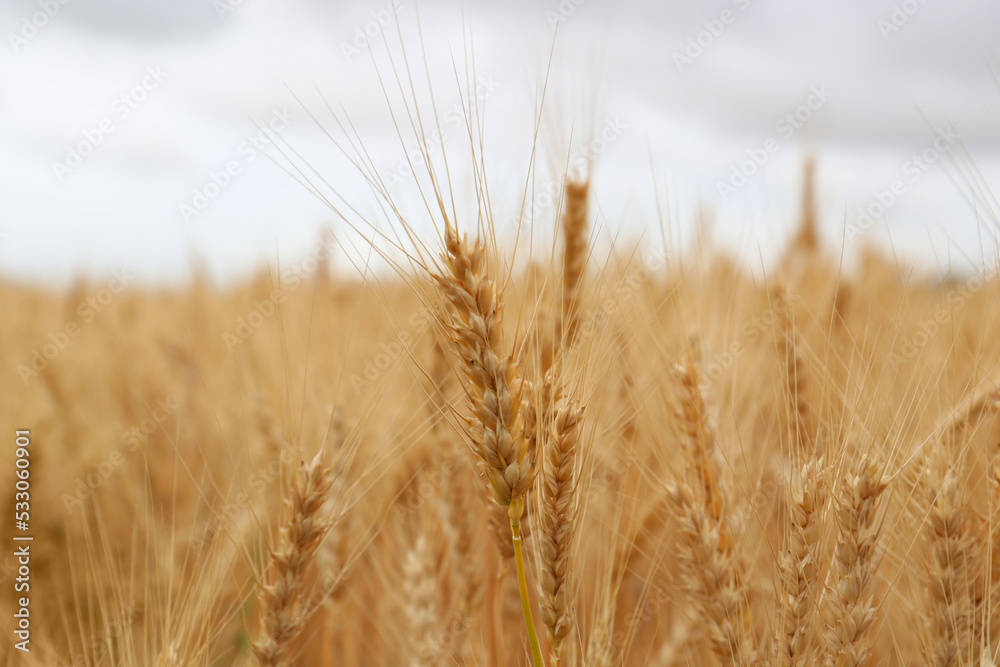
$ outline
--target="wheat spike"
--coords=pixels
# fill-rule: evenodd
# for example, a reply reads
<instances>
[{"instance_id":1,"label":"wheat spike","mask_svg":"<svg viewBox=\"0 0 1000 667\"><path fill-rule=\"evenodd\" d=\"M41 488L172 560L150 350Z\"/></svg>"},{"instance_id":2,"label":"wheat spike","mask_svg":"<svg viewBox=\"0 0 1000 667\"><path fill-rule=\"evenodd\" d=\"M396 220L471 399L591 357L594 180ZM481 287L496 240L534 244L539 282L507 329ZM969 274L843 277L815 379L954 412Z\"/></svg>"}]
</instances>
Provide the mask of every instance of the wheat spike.
<instances>
[{"instance_id":1,"label":"wheat spike","mask_svg":"<svg viewBox=\"0 0 1000 667\"><path fill-rule=\"evenodd\" d=\"M403 566L404 579L402 588L405 598L404 611L409 635L411 654L409 667L429 667L438 663L438 649L435 631L438 625L439 612L436 597L438 582L434 566L431 562L431 553L425 536L421 534L407 552Z\"/></svg>"},{"instance_id":2,"label":"wheat spike","mask_svg":"<svg viewBox=\"0 0 1000 667\"><path fill-rule=\"evenodd\" d=\"M555 406L550 435L544 447L544 462L542 478L542 495L540 548L542 564L540 578L542 591L541 604L542 618L547 628L552 654L552 665L562 665L562 644L573 623L571 563L577 511L576 478L577 454L583 409L574 402L562 399Z\"/></svg>"},{"instance_id":3,"label":"wheat spike","mask_svg":"<svg viewBox=\"0 0 1000 667\"><path fill-rule=\"evenodd\" d=\"M503 294L489 274L485 245L481 240L471 243L446 223L445 234L446 252L441 256L448 273L438 272L432 275L449 306L440 317L464 366L466 396L472 408L473 418L466 420L467 432L479 469L485 478L496 504L507 509L521 604L535 667L542 667L543 661L532 614L524 566L522 524L527 494L537 473L536 449L533 440L525 437L522 409L523 393L522 380L513 356L502 349L502 316Z\"/></svg>"},{"instance_id":4,"label":"wheat spike","mask_svg":"<svg viewBox=\"0 0 1000 667\"><path fill-rule=\"evenodd\" d=\"M865 639L875 620L875 610L870 589L876 566L876 555L881 527L881 519L879 515L880 499L888 484L882 465L868 455L858 461L855 471L846 475L835 497L838 538L833 560L832 573L834 588L827 597L826 619L826 664L839 667L865 665L872 653Z\"/></svg>"},{"instance_id":5,"label":"wheat spike","mask_svg":"<svg viewBox=\"0 0 1000 667\"><path fill-rule=\"evenodd\" d=\"M800 346L798 337L791 314L791 301L786 290L780 286L774 290L773 302L783 306L777 314L779 343L785 375L785 394L787 405L786 411L791 422L790 431L797 450L806 455L810 455L816 443L816 429L807 394L807 365L799 351Z\"/></svg>"},{"instance_id":6,"label":"wheat spike","mask_svg":"<svg viewBox=\"0 0 1000 667\"><path fill-rule=\"evenodd\" d=\"M709 422L704 397L700 389L698 367L689 356L688 363L675 369L682 388L681 407L675 414L681 434L689 469L697 481L696 488L685 482L668 487L668 497L673 507L681 534L678 546L683 567L682 583L699 609L711 648L723 663L729 665L745 665L756 659L751 619L747 569L729 515L725 491L718 477L712 457L716 446L715 433Z\"/></svg>"},{"instance_id":7,"label":"wheat spike","mask_svg":"<svg viewBox=\"0 0 1000 667\"><path fill-rule=\"evenodd\" d=\"M776 627L778 632L776 656L782 665L794 666L806 664L811 657L811 633L816 602L815 595L819 574L821 523L822 512L826 502L826 489L822 471L822 462L809 462L802 467L797 483L792 492L789 535L786 549L779 558L780 588L779 612L782 616Z\"/></svg>"},{"instance_id":8,"label":"wheat spike","mask_svg":"<svg viewBox=\"0 0 1000 667\"><path fill-rule=\"evenodd\" d=\"M301 631L306 618L304 581L306 569L332 526L331 518L321 512L333 480L331 472L318 453L309 465L303 464L295 477L290 497L286 499L287 516L281 530L278 546L272 553L271 560L259 596L263 610L261 627L257 640L253 644L253 652L262 667L275 667L285 664L290 644Z\"/></svg>"},{"instance_id":9,"label":"wheat spike","mask_svg":"<svg viewBox=\"0 0 1000 667\"><path fill-rule=\"evenodd\" d=\"M973 523L973 514L956 478L954 471L948 471L934 497L924 525L929 542L930 558L927 587L929 595L927 615L933 643L927 663L943 667L976 663L978 650L977 628L984 591L976 541L977 530Z\"/></svg>"},{"instance_id":10,"label":"wheat spike","mask_svg":"<svg viewBox=\"0 0 1000 667\"><path fill-rule=\"evenodd\" d=\"M562 219L562 226L564 242L563 262L562 327L563 334L562 339L565 344L573 344L578 323L579 291L588 255L588 241L587 237L589 180L579 180L567 179L565 186L565 208Z\"/></svg>"},{"instance_id":11,"label":"wheat spike","mask_svg":"<svg viewBox=\"0 0 1000 667\"><path fill-rule=\"evenodd\" d=\"M495 502L509 509L511 518L521 518L524 507L524 497L531 485L536 471L534 453L524 437L521 409L522 383L516 362L501 347L502 296L495 282L488 275L485 244L481 241L470 243L467 237L459 238L456 232L449 228L446 235L447 251L443 257L448 273L434 273L434 279L451 307L442 316L444 325L463 364L466 375L466 393L475 419L468 422L470 439L480 471L486 477Z\"/></svg>"}]
</instances>

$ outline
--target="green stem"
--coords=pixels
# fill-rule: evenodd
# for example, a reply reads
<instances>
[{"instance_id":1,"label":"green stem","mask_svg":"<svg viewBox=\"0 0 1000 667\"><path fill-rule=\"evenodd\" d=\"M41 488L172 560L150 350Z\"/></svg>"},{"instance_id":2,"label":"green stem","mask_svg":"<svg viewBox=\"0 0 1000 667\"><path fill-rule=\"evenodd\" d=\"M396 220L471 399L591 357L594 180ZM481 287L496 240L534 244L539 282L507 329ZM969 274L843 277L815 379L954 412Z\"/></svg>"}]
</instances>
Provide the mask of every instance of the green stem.
<instances>
[{"instance_id":1,"label":"green stem","mask_svg":"<svg viewBox=\"0 0 1000 667\"><path fill-rule=\"evenodd\" d=\"M526 581L522 545L520 520L511 519L510 524L514 549L517 578L522 607L532 652L534 667L544 667L544 663L540 649L538 638L532 616L529 595Z\"/></svg>"}]
</instances>

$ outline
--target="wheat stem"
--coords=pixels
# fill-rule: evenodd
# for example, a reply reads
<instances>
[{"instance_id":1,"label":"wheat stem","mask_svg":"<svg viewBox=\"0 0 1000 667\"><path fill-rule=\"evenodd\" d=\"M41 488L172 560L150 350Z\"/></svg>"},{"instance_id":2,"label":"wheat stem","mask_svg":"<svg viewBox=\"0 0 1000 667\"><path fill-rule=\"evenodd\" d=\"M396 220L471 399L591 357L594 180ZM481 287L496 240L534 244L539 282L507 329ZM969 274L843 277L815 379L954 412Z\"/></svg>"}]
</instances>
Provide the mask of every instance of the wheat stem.
<instances>
[{"instance_id":1,"label":"wheat stem","mask_svg":"<svg viewBox=\"0 0 1000 667\"><path fill-rule=\"evenodd\" d=\"M510 525L515 556L516 571L522 608L527 629L532 653L534 667L544 667L540 646L532 615L529 595L526 581L521 534L521 527L520 518L515 519L511 514Z\"/></svg>"}]
</instances>

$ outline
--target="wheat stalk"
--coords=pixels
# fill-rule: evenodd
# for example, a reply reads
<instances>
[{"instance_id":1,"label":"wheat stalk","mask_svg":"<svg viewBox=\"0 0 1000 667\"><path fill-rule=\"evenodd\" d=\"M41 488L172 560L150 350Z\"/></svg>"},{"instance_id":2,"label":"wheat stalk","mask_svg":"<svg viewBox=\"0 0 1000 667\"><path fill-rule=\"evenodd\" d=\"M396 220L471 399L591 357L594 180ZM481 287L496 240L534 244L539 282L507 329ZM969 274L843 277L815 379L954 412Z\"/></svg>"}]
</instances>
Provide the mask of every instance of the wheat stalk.
<instances>
[{"instance_id":1,"label":"wheat stalk","mask_svg":"<svg viewBox=\"0 0 1000 667\"><path fill-rule=\"evenodd\" d=\"M510 520L519 520L523 514L525 497L536 474L534 453L524 436L521 410L522 382L517 365L512 356L504 352L501 345L502 295L488 273L484 243L480 241L472 243L449 228L446 237L447 252L443 257L448 273L434 273L434 279L451 307L440 316L465 369L465 391L475 419L468 421L469 438L480 471L486 478L494 499L498 505L509 508Z\"/></svg>"},{"instance_id":2,"label":"wheat stalk","mask_svg":"<svg viewBox=\"0 0 1000 667\"><path fill-rule=\"evenodd\" d=\"M411 654L410 667L428 667L437 664L438 647L435 632L438 622L439 613L436 597L438 582L434 567L431 563L431 555L425 535L420 535L411 548L407 550L403 566L404 579L402 587L405 598L404 610L410 641Z\"/></svg>"},{"instance_id":3,"label":"wheat stalk","mask_svg":"<svg viewBox=\"0 0 1000 667\"><path fill-rule=\"evenodd\" d=\"M927 587L929 594L927 617L933 641L929 657L929 664L946 667L969 663L975 665L977 658L976 631L982 596L982 590L976 542L976 531L972 523L973 516L953 471L948 471L934 497L924 525L929 542L930 558Z\"/></svg>"},{"instance_id":4,"label":"wheat stalk","mask_svg":"<svg viewBox=\"0 0 1000 667\"><path fill-rule=\"evenodd\" d=\"M864 456L858 463L854 472L846 475L835 496L838 537L832 568L834 588L827 597L826 620L826 664L840 666L865 665L871 654L871 649L866 643L866 636L875 621L875 612L870 587L876 567L875 559L881 527L879 512L879 501L888 484L883 467L870 456Z\"/></svg>"},{"instance_id":5,"label":"wheat stalk","mask_svg":"<svg viewBox=\"0 0 1000 667\"><path fill-rule=\"evenodd\" d=\"M542 565L540 576L542 593L541 608L543 621L547 627L552 656L550 664L557 667L562 664L562 642L570 630L573 621L571 568L572 550L575 533L577 513L576 476L577 454L583 409L575 402L562 399L555 405L550 436L544 446L545 457L541 479L542 492L540 549Z\"/></svg>"},{"instance_id":6,"label":"wheat stalk","mask_svg":"<svg viewBox=\"0 0 1000 667\"><path fill-rule=\"evenodd\" d=\"M774 292L774 302L784 305L777 318L783 365L785 373L785 393L788 406L786 411L792 422L792 436L799 452L810 454L816 443L815 423L811 413L807 392L807 370L805 361L799 352L798 336L794 328L794 323L789 312L791 305L785 289L779 286Z\"/></svg>"},{"instance_id":7,"label":"wheat stalk","mask_svg":"<svg viewBox=\"0 0 1000 667\"><path fill-rule=\"evenodd\" d=\"M441 256L447 272L434 272L433 277L449 306L439 317L465 369L465 392L474 417L466 421L467 433L479 469L485 478L497 505L507 508L523 612L536 667L541 667L543 661L532 616L524 570L521 520L525 511L526 497L537 472L535 449L525 436L522 412L522 380L513 356L503 350L501 340L503 294L488 273L485 244L480 240L470 243L467 237L460 238L450 224L446 224L445 235L446 252Z\"/></svg>"},{"instance_id":8,"label":"wheat stalk","mask_svg":"<svg viewBox=\"0 0 1000 667\"><path fill-rule=\"evenodd\" d=\"M481 606L484 590L482 565L477 555L477 541L474 523L477 514L470 511L464 506L470 494L470 489L462 462L458 461L456 447L447 441L442 441L439 446L446 451L445 459L454 474L453 479L446 479L444 491L437 504L449 539L454 557L454 565L451 569L457 584L454 589L460 595L451 637L455 652L459 656L465 655L468 632Z\"/></svg>"},{"instance_id":9,"label":"wheat stalk","mask_svg":"<svg viewBox=\"0 0 1000 667\"><path fill-rule=\"evenodd\" d=\"M584 663L588 667L610 667L615 664L614 629L614 616L617 608L615 596L612 591L608 590L603 593L596 614L596 618L590 630Z\"/></svg>"},{"instance_id":10,"label":"wheat stalk","mask_svg":"<svg viewBox=\"0 0 1000 667\"><path fill-rule=\"evenodd\" d=\"M670 486L670 493L680 531L681 560L683 564L682 583L698 609L712 650L725 665L749 665L753 656L750 621L745 576L734 545L724 523L712 517L710 509L696 497L693 489L687 485Z\"/></svg>"},{"instance_id":11,"label":"wheat stalk","mask_svg":"<svg viewBox=\"0 0 1000 667\"><path fill-rule=\"evenodd\" d=\"M278 545L271 555L271 559L259 596L263 610L260 632L252 647L255 656L262 667L275 667L285 664L289 645L301 631L307 614L303 599L305 592L305 571L332 525L331 518L321 512L334 478L318 453L308 465L303 464L295 476L290 497L286 499L287 516L281 529Z\"/></svg>"},{"instance_id":12,"label":"wheat stalk","mask_svg":"<svg viewBox=\"0 0 1000 667\"><path fill-rule=\"evenodd\" d=\"M786 549L779 559L779 581L780 589L779 612L781 616L777 626L776 657L782 665L795 666L803 664L811 657L811 633L816 602L815 595L819 574L821 523L822 512L826 502L826 489L822 471L822 462L809 462L803 466L792 494L789 520L791 525Z\"/></svg>"},{"instance_id":13,"label":"wheat stalk","mask_svg":"<svg viewBox=\"0 0 1000 667\"><path fill-rule=\"evenodd\" d=\"M680 531L679 549L683 568L681 579L685 588L699 609L711 649L725 665L745 665L756 659L751 619L747 569L738 545L728 510L726 494L718 477L712 458L716 445L715 432L709 423L704 397L699 386L698 367L690 356L686 364L675 369L682 388L680 408L674 415L680 430L689 469L698 483L693 487L685 482L668 487L668 497L673 507Z\"/></svg>"},{"instance_id":14,"label":"wheat stalk","mask_svg":"<svg viewBox=\"0 0 1000 667\"><path fill-rule=\"evenodd\" d=\"M563 262L562 319L561 330L563 343L569 345L574 340L578 323L579 291L588 255L588 242L587 235L589 179L581 180L567 179L565 185L565 208L562 218L562 226L564 243Z\"/></svg>"},{"instance_id":15,"label":"wheat stalk","mask_svg":"<svg viewBox=\"0 0 1000 667\"><path fill-rule=\"evenodd\" d=\"M994 458L988 473L988 488L989 508L987 517L986 544L979 547L986 550L985 575L989 584L984 601L989 611L994 611L1000 608L1000 456L994 454ZM995 633L995 614L985 619L986 626L985 631L991 635ZM995 640L986 646L982 656L984 661L995 644Z\"/></svg>"}]
</instances>

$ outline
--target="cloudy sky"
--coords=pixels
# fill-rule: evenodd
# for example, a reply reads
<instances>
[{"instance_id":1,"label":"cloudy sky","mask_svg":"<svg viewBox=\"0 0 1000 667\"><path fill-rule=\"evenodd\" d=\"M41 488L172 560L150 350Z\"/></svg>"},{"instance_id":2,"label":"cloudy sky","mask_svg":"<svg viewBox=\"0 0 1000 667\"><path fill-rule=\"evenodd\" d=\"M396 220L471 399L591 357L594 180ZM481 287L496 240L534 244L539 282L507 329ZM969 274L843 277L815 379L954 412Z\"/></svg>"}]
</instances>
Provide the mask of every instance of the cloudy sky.
<instances>
[{"instance_id":1,"label":"cloudy sky","mask_svg":"<svg viewBox=\"0 0 1000 667\"><path fill-rule=\"evenodd\" d=\"M0 14L0 273L25 279L65 281L82 272L95 275L126 267L147 281L174 280L201 262L220 280L235 278L270 260L293 261L311 248L324 225L343 230L344 222L274 160L294 150L296 166L310 165L369 220L379 217L378 202L323 128L340 138L334 117L350 121L395 198L406 205L415 195L405 156L414 143L400 144L375 67L387 80L390 104L402 110L386 57L386 38L419 61L421 33L447 153L461 155L465 126L457 121L470 84L484 118L486 162L498 220L507 221L519 208L530 158L541 83L550 72L535 175L536 224L550 224L554 209L542 196L555 165L589 150L595 155L594 201L601 236L637 237L659 226L657 194L673 234L689 239L698 204L715 211L714 237L751 263L772 255L794 224L804 153L816 152L823 236L834 251L876 241L935 272L995 247L991 184L1000 183L999 4L985 0L882 0L806 3L787 0L650 1L544 0L481 3L435 0L366 0L352 4L299 0L6 0ZM472 187L456 157L453 178L459 197ZM421 75L416 76L424 110L431 107Z\"/></svg>"}]
</instances>

